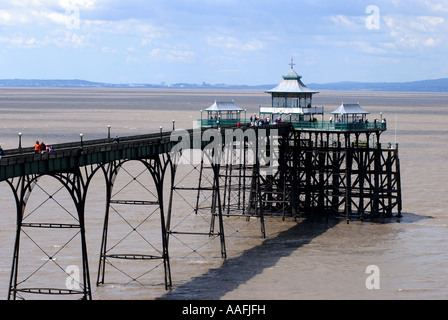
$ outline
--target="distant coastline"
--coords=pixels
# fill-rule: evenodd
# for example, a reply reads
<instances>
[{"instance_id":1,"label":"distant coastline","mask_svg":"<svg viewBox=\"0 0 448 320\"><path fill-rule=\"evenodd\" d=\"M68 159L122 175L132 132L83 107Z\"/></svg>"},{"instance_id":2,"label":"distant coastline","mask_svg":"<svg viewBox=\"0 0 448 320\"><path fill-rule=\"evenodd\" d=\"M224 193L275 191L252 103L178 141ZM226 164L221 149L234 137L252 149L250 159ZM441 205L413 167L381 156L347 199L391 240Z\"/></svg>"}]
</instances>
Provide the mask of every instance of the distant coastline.
<instances>
[{"instance_id":1,"label":"distant coastline","mask_svg":"<svg viewBox=\"0 0 448 320\"><path fill-rule=\"evenodd\" d=\"M161 89L165 88L170 89L216 89L249 90L269 90L276 86L276 84L253 85L254 86L246 85L210 84L205 83L199 84L180 83L172 84L163 83L161 84L116 84L110 83L94 82L83 80L65 80L17 79L0 79L0 87L13 87L36 88L50 87L53 88L148 88ZM307 85L316 90L343 91L375 91L398 92L448 92L448 77L442 79L426 80L410 82L352 82L348 81L322 84L312 83Z\"/></svg>"}]
</instances>

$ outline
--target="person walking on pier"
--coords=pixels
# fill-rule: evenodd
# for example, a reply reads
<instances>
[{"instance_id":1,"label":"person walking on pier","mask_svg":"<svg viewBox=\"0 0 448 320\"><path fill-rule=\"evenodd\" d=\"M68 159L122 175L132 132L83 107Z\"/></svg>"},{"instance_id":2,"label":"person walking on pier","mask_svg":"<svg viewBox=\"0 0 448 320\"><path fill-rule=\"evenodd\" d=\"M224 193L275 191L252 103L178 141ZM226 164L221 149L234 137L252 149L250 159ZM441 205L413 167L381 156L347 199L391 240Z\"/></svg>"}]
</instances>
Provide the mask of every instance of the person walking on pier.
<instances>
[{"instance_id":1,"label":"person walking on pier","mask_svg":"<svg viewBox=\"0 0 448 320\"><path fill-rule=\"evenodd\" d=\"M39 153L40 149L40 145L39 141L36 141L35 145L34 146L34 151L36 154Z\"/></svg>"},{"instance_id":2,"label":"person walking on pier","mask_svg":"<svg viewBox=\"0 0 448 320\"><path fill-rule=\"evenodd\" d=\"M4 157L5 153L1 146L0 147L0 159L1 159L3 155Z\"/></svg>"},{"instance_id":3,"label":"person walking on pier","mask_svg":"<svg viewBox=\"0 0 448 320\"><path fill-rule=\"evenodd\" d=\"M44 142L42 141L39 147L39 152L42 153L46 152L46 146Z\"/></svg>"}]
</instances>

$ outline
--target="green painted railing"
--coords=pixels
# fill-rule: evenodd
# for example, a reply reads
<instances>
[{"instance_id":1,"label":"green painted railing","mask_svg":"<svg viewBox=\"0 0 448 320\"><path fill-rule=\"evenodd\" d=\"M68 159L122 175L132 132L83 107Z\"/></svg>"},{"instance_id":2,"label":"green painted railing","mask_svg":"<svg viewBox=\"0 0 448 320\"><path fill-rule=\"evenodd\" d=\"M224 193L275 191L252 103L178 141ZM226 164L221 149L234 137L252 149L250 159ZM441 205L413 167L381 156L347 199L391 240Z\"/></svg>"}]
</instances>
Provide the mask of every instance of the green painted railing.
<instances>
[{"instance_id":1,"label":"green painted railing","mask_svg":"<svg viewBox=\"0 0 448 320\"><path fill-rule=\"evenodd\" d=\"M321 122L292 122L295 129L305 129L328 130L336 130L347 131L368 130L387 130L387 124L378 122L368 123L340 123L334 122L325 121Z\"/></svg>"},{"instance_id":2,"label":"green painted railing","mask_svg":"<svg viewBox=\"0 0 448 320\"><path fill-rule=\"evenodd\" d=\"M53 172L63 172L90 165L102 164L118 160L133 160L146 159L163 154L170 153L179 142L177 138L181 135L184 137L183 133L175 134L173 140L173 132L169 131L165 132L134 136L120 137L119 143L114 143L112 138L83 141L82 146L80 141L52 145L55 152L35 153L33 147L18 149L5 150L6 154L0 158L0 182L12 178L32 174L47 174ZM198 134L194 128L187 131L190 137L190 147L194 149L198 147L202 148L208 145L209 141L202 139L202 133L210 129L204 126ZM282 135L287 135L292 129L289 123L284 124L264 127L268 130L275 129L277 134ZM226 141L225 132L227 130L222 130L223 143ZM244 125L243 130L251 127ZM195 144L198 138L200 143ZM265 133L269 136L269 130Z\"/></svg>"},{"instance_id":3,"label":"green painted railing","mask_svg":"<svg viewBox=\"0 0 448 320\"><path fill-rule=\"evenodd\" d=\"M199 126L204 127L217 127L218 125L223 126L236 126L239 121L242 125L244 122L244 120L232 119L222 119L218 120L206 119L199 119L198 122Z\"/></svg>"},{"instance_id":4,"label":"green painted railing","mask_svg":"<svg viewBox=\"0 0 448 320\"><path fill-rule=\"evenodd\" d=\"M305 129L341 131L347 131L370 130L378 130L382 131L387 130L387 123L378 122L358 123L342 123L325 121L311 122L292 122L292 123L295 129ZM244 120L230 119L213 120L209 119L199 119L198 122L199 126L204 127L209 127L228 126L236 126L238 122L245 124ZM289 124L289 121L284 122Z\"/></svg>"}]
</instances>

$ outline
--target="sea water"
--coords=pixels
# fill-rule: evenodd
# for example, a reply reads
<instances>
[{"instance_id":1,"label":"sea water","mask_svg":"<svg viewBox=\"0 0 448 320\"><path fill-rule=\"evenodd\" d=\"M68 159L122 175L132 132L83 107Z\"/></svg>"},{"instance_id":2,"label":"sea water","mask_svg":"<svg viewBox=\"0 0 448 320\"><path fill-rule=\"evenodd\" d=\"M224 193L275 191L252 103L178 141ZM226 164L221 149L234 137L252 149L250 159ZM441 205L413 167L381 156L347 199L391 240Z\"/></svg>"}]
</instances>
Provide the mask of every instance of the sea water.
<instances>
[{"instance_id":1,"label":"sea water","mask_svg":"<svg viewBox=\"0 0 448 320\"><path fill-rule=\"evenodd\" d=\"M164 271L162 262L119 261L108 266L104 285L96 286L105 209L105 194L104 179L99 175L94 178L89 189L86 206L86 233L92 295L96 299L259 299L265 300L330 299L446 299L448 295L448 213L446 160L448 145L448 93L322 92L314 97L313 104L324 107L327 115L343 103L358 103L370 113L369 120L387 118L388 130L380 136L382 143L399 143L403 205L403 217L382 221L318 221L266 218L266 240L261 237L259 219L225 219L227 260L222 258L219 237L174 235L170 239L170 260L173 288L165 291ZM86 140L107 137L109 124L112 136L139 135L177 128L192 128L201 111L217 101L233 101L247 111L247 117L257 112L259 105L269 105L270 97L262 91L111 89L45 89L1 88L0 93L0 145L6 150L18 147L18 132L22 133L22 147L31 147L37 139L48 145L79 140L82 132ZM81 267L78 234L48 228L44 234L30 229L21 238L19 278L23 287L66 287L66 276L62 271L70 266ZM160 217L154 208L134 208L115 208L111 214L109 246L123 253L160 252ZM43 177L32 193L25 214L27 221L71 221L75 212L69 196L53 178ZM0 184L1 219L0 226L0 297L7 299L16 229L16 210L10 187L4 182ZM210 221L193 215L194 195L178 192L173 203L173 224L181 230L208 230ZM127 188L135 176L150 182L150 177L142 178L144 168L138 165L130 165L121 171L114 190L122 192L121 199L154 197L152 188L134 184ZM189 168L184 168L185 180L179 183L186 186L197 181L197 171L189 176ZM62 278L52 277L61 271ZM137 225L139 232L131 232Z\"/></svg>"}]
</instances>

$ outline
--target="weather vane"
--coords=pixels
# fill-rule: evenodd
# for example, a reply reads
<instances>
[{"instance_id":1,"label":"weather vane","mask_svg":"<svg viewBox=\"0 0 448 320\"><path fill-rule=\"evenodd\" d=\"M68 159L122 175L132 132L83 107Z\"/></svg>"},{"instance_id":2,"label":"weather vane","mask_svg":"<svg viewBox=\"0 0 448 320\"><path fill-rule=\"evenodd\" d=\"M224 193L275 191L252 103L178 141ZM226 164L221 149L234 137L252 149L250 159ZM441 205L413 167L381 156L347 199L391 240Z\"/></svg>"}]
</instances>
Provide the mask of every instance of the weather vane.
<instances>
[{"instance_id":1,"label":"weather vane","mask_svg":"<svg viewBox=\"0 0 448 320\"><path fill-rule=\"evenodd\" d=\"M291 58L291 63L290 64L292 70L294 66L295 65L293 61L293 58Z\"/></svg>"}]
</instances>

